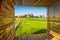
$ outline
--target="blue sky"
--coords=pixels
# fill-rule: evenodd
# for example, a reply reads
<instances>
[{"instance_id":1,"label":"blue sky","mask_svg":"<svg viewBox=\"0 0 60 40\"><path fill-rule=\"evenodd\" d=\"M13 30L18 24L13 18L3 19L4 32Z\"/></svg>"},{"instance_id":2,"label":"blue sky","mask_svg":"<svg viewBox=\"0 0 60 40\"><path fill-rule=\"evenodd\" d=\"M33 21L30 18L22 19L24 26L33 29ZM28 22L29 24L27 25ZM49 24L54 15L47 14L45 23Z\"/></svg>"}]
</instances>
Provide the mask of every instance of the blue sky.
<instances>
[{"instance_id":1,"label":"blue sky","mask_svg":"<svg viewBox=\"0 0 60 40\"><path fill-rule=\"evenodd\" d=\"M46 17L47 13L47 8L45 7L40 7L28 6L17 6L15 5L14 9L15 7L15 16L17 16L24 15L30 13L28 14L33 14L34 16L45 15Z\"/></svg>"}]
</instances>

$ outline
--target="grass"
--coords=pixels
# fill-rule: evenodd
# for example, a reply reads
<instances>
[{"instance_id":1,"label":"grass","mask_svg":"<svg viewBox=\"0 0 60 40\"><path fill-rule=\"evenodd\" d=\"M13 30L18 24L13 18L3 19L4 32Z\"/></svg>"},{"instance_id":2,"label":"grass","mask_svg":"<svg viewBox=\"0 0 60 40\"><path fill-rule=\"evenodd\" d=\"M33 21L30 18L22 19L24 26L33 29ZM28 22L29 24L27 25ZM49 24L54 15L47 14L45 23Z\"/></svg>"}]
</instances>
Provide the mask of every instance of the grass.
<instances>
[{"instance_id":1,"label":"grass","mask_svg":"<svg viewBox=\"0 0 60 40\"><path fill-rule=\"evenodd\" d=\"M15 18L14 21L15 19L14 23L17 23L19 20L19 18Z\"/></svg>"},{"instance_id":2,"label":"grass","mask_svg":"<svg viewBox=\"0 0 60 40\"><path fill-rule=\"evenodd\" d=\"M15 31L15 36L20 36L33 34L44 33L46 32L47 25L47 21L46 18L23 18L21 22L18 26L18 27Z\"/></svg>"}]
</instances>

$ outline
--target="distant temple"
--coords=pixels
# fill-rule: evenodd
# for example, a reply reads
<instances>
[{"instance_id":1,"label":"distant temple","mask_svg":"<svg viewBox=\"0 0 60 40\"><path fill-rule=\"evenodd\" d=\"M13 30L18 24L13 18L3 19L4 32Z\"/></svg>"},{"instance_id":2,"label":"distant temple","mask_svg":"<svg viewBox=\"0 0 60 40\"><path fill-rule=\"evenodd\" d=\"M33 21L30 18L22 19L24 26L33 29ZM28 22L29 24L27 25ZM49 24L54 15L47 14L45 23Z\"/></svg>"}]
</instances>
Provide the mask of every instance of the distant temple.
<instances>
[{"instance_id":1,"label":"distant temple","mask_svg":"<svg viewBox=\"0 0 60 40\"><path fill-rule=\"evenodd\" d=\"M16 17L23 18L27 18L34 17L34 15L30 14L26 14L22 16L14 16Z\"/></svg>"},{"instance_id":2,"label":"distant temple","mask_svg":"<svg viewBox=\"0 0 60 40\"><path fill-rule=\"evenodd\" d=\"M24 16L28 18L33 17L35 17L31 14L25 14Z\"/></svg>"}]
</instances>

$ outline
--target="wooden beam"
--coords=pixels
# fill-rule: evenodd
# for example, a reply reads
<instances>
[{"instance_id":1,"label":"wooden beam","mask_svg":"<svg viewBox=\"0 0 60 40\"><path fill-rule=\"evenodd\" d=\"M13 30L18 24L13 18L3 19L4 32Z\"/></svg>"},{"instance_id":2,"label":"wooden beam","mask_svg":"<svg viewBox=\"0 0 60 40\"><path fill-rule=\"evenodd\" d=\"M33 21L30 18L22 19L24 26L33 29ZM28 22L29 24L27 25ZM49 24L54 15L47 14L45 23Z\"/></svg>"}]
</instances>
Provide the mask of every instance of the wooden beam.
<instances>
[{"instance_id":1,"label":"wooden beam","mask_svg":"<svg viewBox=\"0 0 60 40\"><path fill-rule=\"evenodd\" d=\"M23 0L22 5L24 5L24 0Z\"/></svg>"},{"instance_id":2,"label":"wooden beam","mask_svg":"<svg viewBox=\"0 0 60 40\"><path fill-rule=\"evenodd\" d=\"M34 5L34 6L38 4L40 1L41 0L38 0Z\"/></svg>"},{"instance_id":3,"label":"wooden beam","mask_svg":"<svg viewBox=\"0 0 60 40\"><path fill-rule=\"evenodd\" d=\"M46 6L47 7L55 3L56 2L60 1L60 0L15 0L17 1L16 4L16 5L20 5L31 6ZM19 1L20 1L20 2L19 3ZM21 3L21 1L22 1L22 2Z\"/></svg>"}]
</instances>

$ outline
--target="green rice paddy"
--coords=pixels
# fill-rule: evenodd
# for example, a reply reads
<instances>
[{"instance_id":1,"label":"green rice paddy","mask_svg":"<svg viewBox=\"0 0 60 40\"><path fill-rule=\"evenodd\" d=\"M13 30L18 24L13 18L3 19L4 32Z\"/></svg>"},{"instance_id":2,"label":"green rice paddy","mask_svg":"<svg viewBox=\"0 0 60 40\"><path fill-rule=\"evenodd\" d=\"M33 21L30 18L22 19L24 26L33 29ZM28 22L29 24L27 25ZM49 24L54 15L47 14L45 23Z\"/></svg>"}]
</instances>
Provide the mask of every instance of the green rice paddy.
<instances>
[{"instance_id":1,"label":"green rice paddy","mask_svg":"<svg viewBox=\"0 0 60 40\"><path fill-rule=\"evenodd\" d=\"M47 19L45 18L22 18L22 20L20 24L18 26L15 31L15 36L20 36L33 34L45 33L47 28Z\"/></svg>"}]
</instances>

